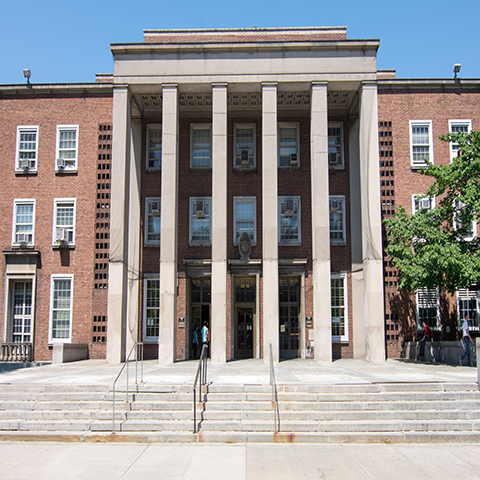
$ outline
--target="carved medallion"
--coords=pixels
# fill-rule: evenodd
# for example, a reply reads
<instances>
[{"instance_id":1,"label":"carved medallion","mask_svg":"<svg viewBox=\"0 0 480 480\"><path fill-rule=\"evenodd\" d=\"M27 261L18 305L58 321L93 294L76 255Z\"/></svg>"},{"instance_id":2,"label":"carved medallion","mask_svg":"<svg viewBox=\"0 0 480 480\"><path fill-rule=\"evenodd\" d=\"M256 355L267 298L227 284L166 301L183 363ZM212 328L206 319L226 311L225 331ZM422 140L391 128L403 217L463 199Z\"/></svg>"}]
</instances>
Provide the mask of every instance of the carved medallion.
<instances>
[{"instance_id":1,"label":"carved medallion","mask_svg":"<svg viewBox=\"0 0 480 480\"><path fill-rule=\"evenodd\" d=\"M250 237L248 233L244 232L240 237L238 244L238 248L241 259L244 260L249 259L251 252L251 241Z\"/></svg>"}]
</instances>

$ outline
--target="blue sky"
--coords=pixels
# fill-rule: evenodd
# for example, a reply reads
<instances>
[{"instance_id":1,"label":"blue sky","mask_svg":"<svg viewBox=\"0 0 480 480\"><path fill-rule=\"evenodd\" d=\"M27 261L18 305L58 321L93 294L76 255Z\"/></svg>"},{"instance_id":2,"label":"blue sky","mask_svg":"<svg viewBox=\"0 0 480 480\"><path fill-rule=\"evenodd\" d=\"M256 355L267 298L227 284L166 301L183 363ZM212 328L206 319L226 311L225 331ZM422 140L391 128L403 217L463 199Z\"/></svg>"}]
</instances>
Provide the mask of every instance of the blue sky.
<instances>
[{"instance_id":1,"label":"blue sky","mask_svg":"<svg viewBox=\"0 0 480 480\"><path fill-rule=\"evenodd\" d=\"M94 82L96 73L111 73L114 67L109 44L141 42L144 29L244 28L253 26L266 27L346 26L348 39L381 39L377 67L381 69L397 69L397 78L453 78L453 63L462 63L461 78L480 78L480 41L478 35L478 21L480 17L480 0L463 0L459 3L448 0L359 1L347 0L328 1L322 0L284 1L246 0L237 3L216 0L203 2L190 0L173 1L157 0L105 0L74 2L67 0L24 0L20 2L0 0L1 23L0 34L0 84L13 84L24 83L23 68L31 68L31 83Z\"/></svg>"}]
</instances>

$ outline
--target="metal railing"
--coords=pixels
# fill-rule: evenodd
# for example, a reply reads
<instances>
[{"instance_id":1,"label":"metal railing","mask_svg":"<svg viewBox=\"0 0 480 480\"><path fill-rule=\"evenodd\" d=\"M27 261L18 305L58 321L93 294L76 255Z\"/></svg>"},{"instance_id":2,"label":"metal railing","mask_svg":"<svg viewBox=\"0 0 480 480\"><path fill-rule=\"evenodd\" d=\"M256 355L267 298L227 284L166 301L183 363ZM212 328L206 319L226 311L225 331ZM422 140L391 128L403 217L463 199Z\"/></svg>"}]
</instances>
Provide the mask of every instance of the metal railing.
<instances>
[{"instance_id":1,"label":"metal railing","mask_svg":"<svg viewBox=\"0 0 480 480\"><path fill-rule=\"evenodd\" d=\"M32 343L24 342L12 342L8 343L1 343L0 361L7 362L28 362L32 361L33 356L33 352Z\"/></svg>"},{"instance_id":2,"label":"metal railing","mask_svg":"<svg viewBox=\"0 0 480 480\"><path fill-rule=\"evenodd\" d=\"M273 359L272 348L272 344L270 344L270 383L272 386L272 405L274 412L274 432L279 434L280 428L280 420L277 390Z\"/></svg>"},{"instance_id":3,"label":"metal railing","mask_svg":"<svg viewBox=\"0 0 480 480\"><path fill-rule=\"evenodd\" d=\"M138 385L138 347L140 347L141 355L141 379L140 383L143 383L143 354L144 350L143 347L143 343L139 342L135 342L130 351L121 369L113 383L112 389L113 395L113 403L112 426L112 433L115 433L115 388L116 384L123 372L126 366L126 396L125 403L128 403L129 387L129 368L130 358L133 352L135 352L135 359L132 361L135 361L135 385Z\"/></svg>"},{"instance_id":4,"label":"metal railing","mask_svg":"<svg viewBox=\"0 0 480 480\"><path fill-rule=\"evenodd\" d=\"M198 402L202 404L202 387L207 385L207 361L208 347L205 343L202 348L194 382L193 387L193 399L194 421L194 425L193 434L198 432L196 417L196 396L197 382L199 385L199 389ZM204 402L206 397L206 392L204 392Z\"/></svg>"}]
</instances>

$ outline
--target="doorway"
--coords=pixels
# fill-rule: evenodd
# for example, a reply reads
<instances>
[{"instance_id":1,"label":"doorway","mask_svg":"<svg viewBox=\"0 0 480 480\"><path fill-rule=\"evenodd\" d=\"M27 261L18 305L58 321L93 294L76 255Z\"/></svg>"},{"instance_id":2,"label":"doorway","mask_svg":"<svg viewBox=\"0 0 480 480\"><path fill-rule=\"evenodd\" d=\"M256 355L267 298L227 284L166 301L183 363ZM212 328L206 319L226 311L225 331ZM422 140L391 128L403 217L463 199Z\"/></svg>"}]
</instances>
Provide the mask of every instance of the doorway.
<instances>
[{"instance_id":1,"label":"doorway","mask_svg":"<svg viewBox=\"0 0 480 480\"><path fill-rule=\"evenodd\" d=\"M237 357L240 359L253 358L253 318L254 320L253 308L239 308L237 311L237 330L236 334L237 342Z\"/></svg>"},{"instance_id":2,"label":"doorway","mask_svg":"<svg viewBox=\"0 0 480 480\"><path fill-rule=\"evenodd\" d=\"M299 358L300 348L300 323L299 319L300 313L300 279L297 277L281 277L279 281L279 327L280 359L284 360L287 359Z\"/></svg>"},{"instance_id":3,"label":"doorway","mask_svg":"<svg viewBox=\"0 0 480 480\"><path fill-rule=\"evenodd\" d=\"M30 343L32 339L32 281L14 281L13 283L11 317L11 336L12 342L25 343Z\"/></svg>"}]
</instances>

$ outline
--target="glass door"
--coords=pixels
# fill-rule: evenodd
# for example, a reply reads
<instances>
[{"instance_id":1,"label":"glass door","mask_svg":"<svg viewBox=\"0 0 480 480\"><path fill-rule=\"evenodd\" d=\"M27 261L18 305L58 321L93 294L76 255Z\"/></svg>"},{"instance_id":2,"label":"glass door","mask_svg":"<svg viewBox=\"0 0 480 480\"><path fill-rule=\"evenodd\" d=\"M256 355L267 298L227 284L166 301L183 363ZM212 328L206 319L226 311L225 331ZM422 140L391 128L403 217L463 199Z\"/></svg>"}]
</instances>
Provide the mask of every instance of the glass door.
<instances>
[{"instance_id":1,"label":"glass door","mask_svg":"<svg viewBox=\"0 0 480 480\"><path fill-rule=\"evenodd\" d=\"M14 342L27 343L31 342L32 310L32 281L15 281L13 287L11 330L12 340Z\"/></svg>"},{"instance_id":2,"label":"glass door","mask_svg":"<svg viewBox=\"0 0 480 480\"><path fill-rule=\"evenodd\" d=\"M237 357L242 359L245 358L253 358L253 308L239 308L237 312Z\"/></svg>"}]
</instances>

